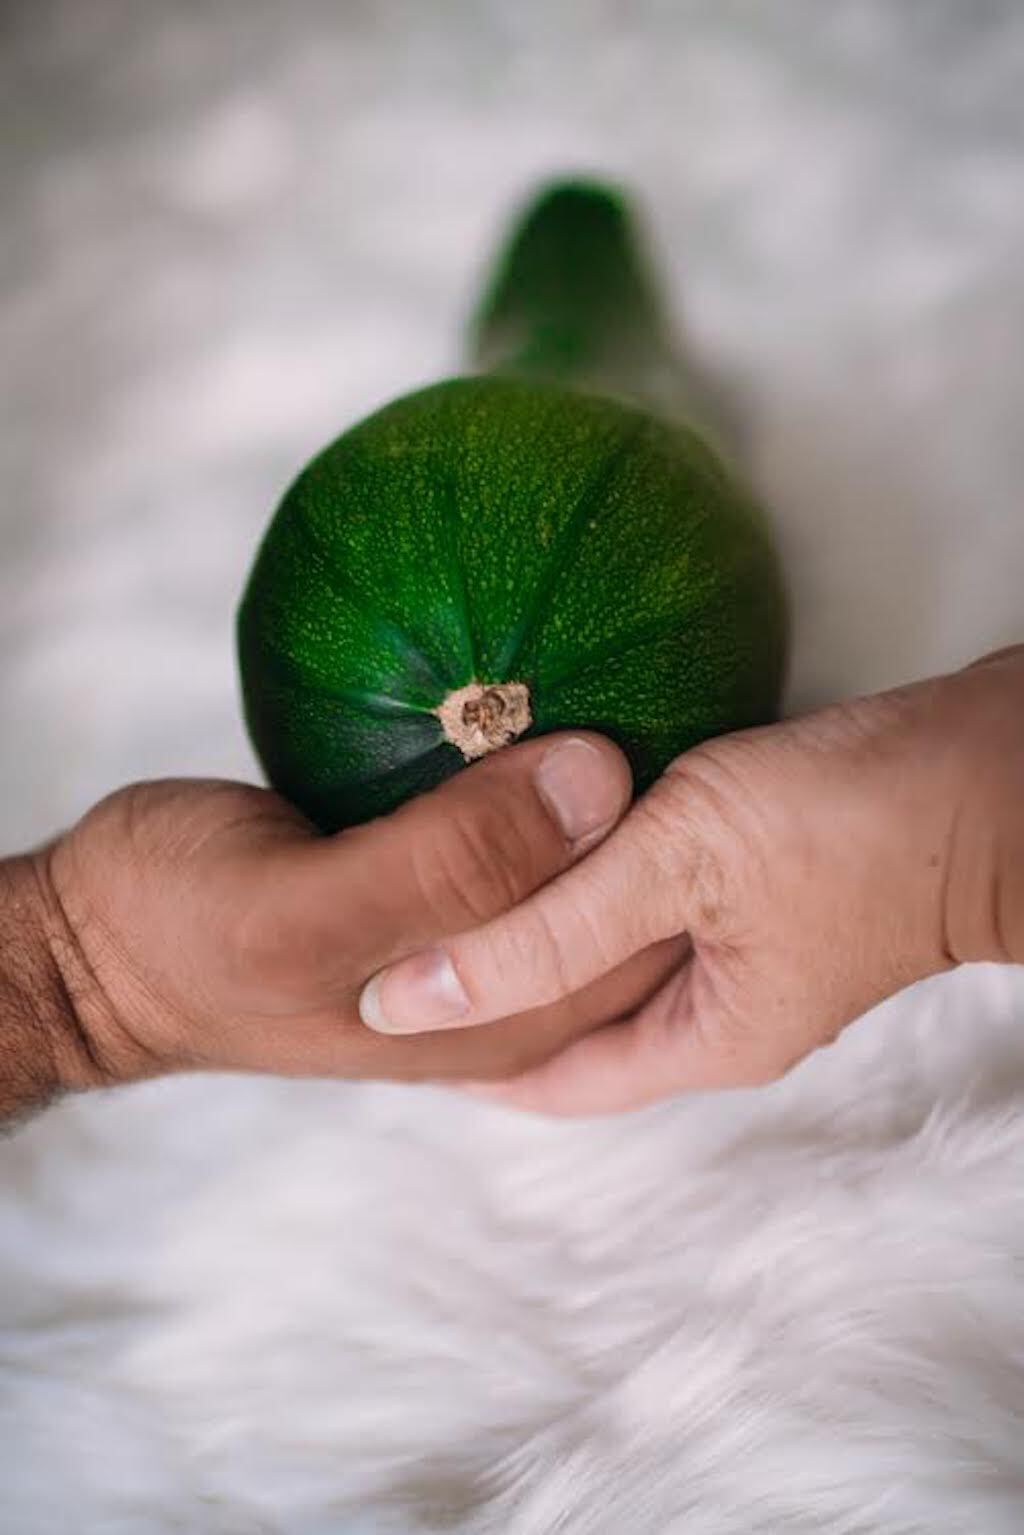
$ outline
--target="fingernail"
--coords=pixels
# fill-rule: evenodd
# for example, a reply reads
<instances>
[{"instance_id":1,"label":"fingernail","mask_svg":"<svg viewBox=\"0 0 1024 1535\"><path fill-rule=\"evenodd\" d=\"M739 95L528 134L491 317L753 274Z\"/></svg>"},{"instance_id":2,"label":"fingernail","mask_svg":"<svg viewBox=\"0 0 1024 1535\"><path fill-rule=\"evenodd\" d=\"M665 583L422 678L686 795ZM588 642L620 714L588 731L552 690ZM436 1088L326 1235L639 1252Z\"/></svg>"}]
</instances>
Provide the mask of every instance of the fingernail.
<instances>
[{"instance_id":1,"label":"fingernail","mask_svg":"<svg viewBox=\"0 0 1024 1535\"><path fill-rule=\"evenodd\" d=\"M535 781L540 794L555 816L569 841L575 843L609 825L619 812L622 801L622 790L608 757L591 744L579 738L573 738L551 747L538 764Z\"/></svg>"},{"instance_id":2,"label":"fingernail","mask_svg":"<svg viewBox=\"0 0 1024 1535\"><path fill-rule=\"evenodd\" d=\"M450 960L442 949L425 951L377 974L365 986L359 1000L359 1013L364 1024L375 1031L392 1034L416 1033L443 1026L462 1016L468 1009L468 999Z\"/></svg>"}]
</instances>

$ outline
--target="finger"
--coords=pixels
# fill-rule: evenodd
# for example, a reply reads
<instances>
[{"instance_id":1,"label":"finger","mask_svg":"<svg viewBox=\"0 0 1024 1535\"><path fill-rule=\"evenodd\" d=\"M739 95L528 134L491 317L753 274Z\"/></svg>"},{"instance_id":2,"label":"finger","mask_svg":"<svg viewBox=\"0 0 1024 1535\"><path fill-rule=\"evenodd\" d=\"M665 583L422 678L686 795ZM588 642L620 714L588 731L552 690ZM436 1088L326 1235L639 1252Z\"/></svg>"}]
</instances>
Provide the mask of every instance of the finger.
<instances>
[{"instance_id":1,"label":"finger","mask_svg":"<svg viewBox=\"0 0 1024 1535\"><path fill-rule=\"evenodd\" d=\"M569 865L610 830L628 805L632 785L628 764L616 747L599 736L547 737L496 753L427 794L414 799L390 816L331 838L306 840L283 851L268 871L262 907L261 942L279 948L285 965L303 967L311 979L326 976L350 986L378 966L438 938L473 927L508 909Z\"/></svg>"},{"instance_id":2,"label":"finger","mask_svg":"<svg viewBox=\"0 0 1024 1535\"><path fill-rule=\"evenodd\" d=\"M630 1019L609 1024L570 1044L558 1054L504 1081L464 1084L464 1089L486 1100L537 1113L571 1117L602 1115L639 1109L681 1092L745 1086L764 1080L761 1063L747 1059L743 1051L731 1047L711 998L702 998L698 1009L693 967L689 964L656 993L655 997Z\"/></svg>"},{"instance_id":3,"label":"finger","mask_svg":"<svg viewBox=\"0 0 1024 1535\"><path fill-rule=\"evenodd\" d=\"M587 985L648 946L685 929L695 860L687 860L687 835L681 821L666 835L663 811L672 801L655 791L636 807L614 834L581 863L506 914L439 947L430 948L373 977L360 997L360 1012L365 1023L383 1033L405 1033L476 1025L552 1003Z\"/></svg>"},{"instance_id":4,"label":"finger","mask_svg":"<svg viewBox=\"0 0 1024 1535\"><path fill-rule=\"evenodd\" d=\"M556 1054L572 1040L641 1006L679 965L685 953L685 942L676 940L646 951L592 988L585 989L560 1004L475 1030L442 1032L403 1037L377 1036L359 1025L354 1009L331 1007L315 1015L292 1019L284 1030L279 1019L249 1019L233 1032L231 1059L236 1068L308 1076L363 1077L434 1083L480 1077L509 1078Z\"/></svg>"}]
</instances>

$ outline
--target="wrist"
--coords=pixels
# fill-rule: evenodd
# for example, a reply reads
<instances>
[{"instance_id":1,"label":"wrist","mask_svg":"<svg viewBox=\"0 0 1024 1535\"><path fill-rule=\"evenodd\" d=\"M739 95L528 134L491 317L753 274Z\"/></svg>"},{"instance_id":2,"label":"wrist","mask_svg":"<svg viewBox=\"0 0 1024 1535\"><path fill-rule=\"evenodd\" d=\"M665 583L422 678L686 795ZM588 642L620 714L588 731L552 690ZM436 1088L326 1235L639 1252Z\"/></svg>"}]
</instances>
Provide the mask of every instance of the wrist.
<instances>
[{"instance_id":1,"label":"wrist","mask_svg":"<svg viewBox=\"0 0 1024 1535\"><path fill-rule=\"evenodd\" d=\"M0 1122L36 1110L68 1090L97 1083L100 1079L81 1031L59 961L47 895L44 855L17 857L0 861Z\"/></svg>"}]
</instances>

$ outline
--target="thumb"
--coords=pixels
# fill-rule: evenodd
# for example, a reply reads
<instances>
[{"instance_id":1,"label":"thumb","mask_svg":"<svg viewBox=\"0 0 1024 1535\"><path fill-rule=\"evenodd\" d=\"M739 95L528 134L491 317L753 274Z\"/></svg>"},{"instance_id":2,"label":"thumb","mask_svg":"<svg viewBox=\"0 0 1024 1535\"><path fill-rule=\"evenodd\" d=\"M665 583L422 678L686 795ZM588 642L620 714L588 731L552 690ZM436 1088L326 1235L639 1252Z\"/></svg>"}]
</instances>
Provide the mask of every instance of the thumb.
<instances>
[{"instance_id":1,"label":"thumb","mask_svg":"<svg viewBox=\"0 0 1024 1535\"><path fill-rule=\"evenodd\" d=\"M268 913L281 951L302 954L319 976L349 984L400 955L496 917L561 872L610 830L630 802L631 780L628 764L616 747L599 736L548 736L497 752L388 816L330 838L305 840L282 851L269 882L273 894Z\"/></svg>"}]
</instances>

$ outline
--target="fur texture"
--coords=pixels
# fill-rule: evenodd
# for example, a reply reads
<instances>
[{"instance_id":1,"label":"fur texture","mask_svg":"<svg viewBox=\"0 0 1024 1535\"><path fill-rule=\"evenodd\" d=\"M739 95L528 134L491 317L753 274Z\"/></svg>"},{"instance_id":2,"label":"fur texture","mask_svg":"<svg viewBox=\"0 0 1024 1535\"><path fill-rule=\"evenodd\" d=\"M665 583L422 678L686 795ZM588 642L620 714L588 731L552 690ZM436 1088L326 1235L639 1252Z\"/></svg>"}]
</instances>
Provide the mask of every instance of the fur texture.
<instances>
[{"instance_id":1,"label":"fur texture","mask_svg":"<svg viewBox=\"0 0 1024 1535\"><path fill-rule=\"evenodd\" d=\"M1011 4L672 4L188 6L28 1L6 9L0 304L5 430L0 445L0 847L26 846L129 777L186 772L252 775L234 696L231 613L251 551L280 489L320 441L393 393L452 369L464 307L509 204L545 173L579 166L621 173L650 209L652 241L701 352L741 386L754 477L777 512L797 607L794 706L949 666L1021 635L1024 364L1013 341L1024 317L1024 22ZM1024 973L974 967L896 998L770 1091L675 1102L624 1120L553 1126L431 1091L234 1079L180 1080L65 1104L0 1144L0 1524L10 1535L441 1535L812 1535L1011 1535L1024 1527Z\"/></svg>"}]
</instances>

